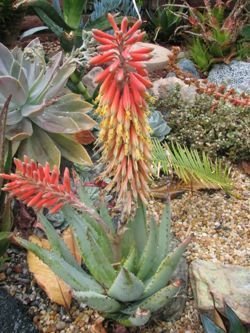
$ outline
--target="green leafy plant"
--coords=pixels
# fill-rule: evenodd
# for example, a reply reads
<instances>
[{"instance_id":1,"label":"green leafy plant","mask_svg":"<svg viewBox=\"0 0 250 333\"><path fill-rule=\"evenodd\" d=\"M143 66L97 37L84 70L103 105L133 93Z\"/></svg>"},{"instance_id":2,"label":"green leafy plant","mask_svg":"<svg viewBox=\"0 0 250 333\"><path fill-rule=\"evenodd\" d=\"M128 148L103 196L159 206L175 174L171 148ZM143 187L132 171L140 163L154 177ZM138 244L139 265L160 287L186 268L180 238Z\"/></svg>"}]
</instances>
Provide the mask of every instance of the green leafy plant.
<instances>
[{"instance_id":1,"label":"green leafy plant","mask_svg":"<svg viewBox=\"0 0 250 333\"><path fill-rule=\"evenodd\" d=\"M9 108L7 116L5 135L6 140L11 142L14 155L18 149L18 154L22 156L28 154L38 161L43 163L47 160L53 165L59 165L61 160L61 156L74 162L91 164L91 161L85 149L75 140L74 135L79 132L92 129L96 123L86 113L91 110L92 106L83 100L80 95L71 93L62 96L62 91L69 77L74 71L76 67L75 59L71 57L63 58L62 52L57 53L46 65L43 49L38 39L34 39L23 51L17 47L10 52L3 44L0 44L1 61L0 62L0 108L11 90L13 95Z\"/></svg>"},{"instance_id":2,"label":"green leafy plant","mask_svg":"<svg viewBox=\"0 0 250 333\"><path fill-rule=\"evenodd\" d=\"M212 321L208 316L202 314L201 316L201 320L205 333L247 333L246 329L234 311L225 303L224 306L224 310L222 314L218 309L214 308L213 317L214 317Z\"/></svg>"},{"instance_id":3,"label":"green leafy plant","mask_svg":"<svg viewBox=\"0 0 250 333\"><path fill-rule=\"evenodd\" d=\"M197 65L199 69L203 72L207 71L211 65L213 59L209 52L207 48L199 38L193 38L191 41L189 49L190 55L195 64Z\"/></svg>"},{"instance_id":4,"label":"green leafy plant","mask_svg":"<svg viewBox=\"0 0 250 333\"><path fill-rule=\"evenodd\" d=\"M155 29L155 34L154 39L155 41L158 37L161 38L168 39L173 36L176 30L180 25L183 19L182 16L183 11L183 7L181 7L177 5L172 1L167 1L169 2L165 5L161 6L157 6L157 9L154 11L151 10L147 11L147 15L150 22L154 27Z\"/></svg>"},{"instance_id":5,"label":"green leafy plant","mask_svg":"<svg viewBox=\"0 0 250 333\"><path fill-rule=\"evenodd\" d=\"M214 100L212 96L208 96L204 94L197 96L194 104L189 104L182 100L179 90L178 88L169 95L168 99L161 102L162 106L157 107L162 110L164 117L171 128L169 139L191 149L195 149L206 152L209 157L213 158L225 156L233 162L250 161L250 144L249 129L250 125L249 108L244 108L220 101L214 111L211 111Z\"/></svg>"},{"instance_id":6,"label":"green leafy plant","mask_svg":"<svg viewBox=\"0 0 250 333\"><path fill-rule=\"evenodd\" d=\"M186 1L185 3L190 14L184 15L188 21L191 27L191 30L186 29L185 32L195 36L188 45L191 55L193 59L202 71L206 71L213 63L220 62L229 62L231 58L237 56L240 51L242 55L247 45L243 44L241 40L241 32L248 18L246 12L247 0L237 0L233 5L231 0L224 2L217 0L213 6L209 0L205 0L204 3L205 6L200 8L192 8ZM229 5L234 7L229 9Z\"/></svg>"},{"instance_id":7,"label":"green leafy plant","mask_svg":"<svg viewBox=\"0 0 250 333\"><path fill-rule=\"evenodd\" d=\"M24 16L24 10L22 9L14 9L13 6L14 0L0 0L0 42L4 43L6 45L11 46L16 39L17 39L20 29L21 22Z\"/></svg>"},{"instance_id":8,"label":"green leafy plant","mask_svg":"<svg viewBox=\"0 0 250 333\"><path fill-rule=\"evenodd\" d=\"M190 187L199 185L203 188L220 188L226 191L232 190L232 184L229 176L230 172L230 168L223 167L221 161L212 162L205 153L199 154L197 150L193 149L189 149L176 143L176 144L173 143L169 145L166 143L162 145L157 139L153 139L153 161L155 169L162 169L163 172L168 174L172 168L176 175L186 184L190 184Z\"/></svg>"},{"instance_id":9,"label":"green leafy plant","mask_svg":"<svg viewBox=\"0 0 250 333\"><path fill-rule=\"evenodd\" d=\"M62 185L58 182L59 174L58 168L50 169L48 163L44 168L27 159L23 162L15 159L16 173L0 176L11 181L3 188L33 208L46 207L53 213L64 207L63 212L72 230L88 272L84 271L68 251L64 243L55 230L43 215L39 213L39 219L43 226L51 246L51 250L44 249L33 243L15 236L13 236L18 243L36 255L50 267L52 271L66 282L71 288L76 299L101 312L105 317L113 319L126 326L140 326L145 324L153 313L173 301L181 287L181 281L177 279L171 282L171 277L190 240L188 238L170 253L170 214L169 205L165 207L160 225L152 218L147 225L145 207L140 202L135 215L129 220L124 230L117 229L106 207L102 205L98 211L93 207L82 187L77 188L77 194L71 190L69 171L65 169ZM26 188L30 189L28 196Z\"/></svg>"}]
</instances>

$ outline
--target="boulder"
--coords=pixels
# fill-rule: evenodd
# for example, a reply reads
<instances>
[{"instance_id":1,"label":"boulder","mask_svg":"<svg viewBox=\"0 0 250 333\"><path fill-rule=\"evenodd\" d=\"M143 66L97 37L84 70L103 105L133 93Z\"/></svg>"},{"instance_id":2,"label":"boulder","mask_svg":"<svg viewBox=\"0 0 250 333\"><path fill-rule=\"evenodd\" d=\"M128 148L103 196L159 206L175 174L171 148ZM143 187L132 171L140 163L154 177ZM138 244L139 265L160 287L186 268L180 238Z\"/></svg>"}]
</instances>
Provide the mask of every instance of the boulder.
<instances>
[{"instance_id":1,"label":"boulder","mask_svg":"<svg viewBox=\"0 0 250 333\"><path fill-rule=\"evenodd\" d=\"M250 63L241 61L234 60L229 64L217 64L213 66L208 76L208 80L217 84L224 84L228 86L228 88L233 88L239 92L239 93L243 92L250 93Z\"/></svg>"},{"instance_id":2,"label":"boulder","mask_svg":"<svg viewBox=\"0 0 250 333\"><path fill-rule=\"evenodd\" d=\"M82 81L83 83L86 87L90 95L92 95L94 92L97 86L97 83L95 81L96 76L101 72L103 71L103 68L101 67L93 67L84 77L83 75Z\"/></svg>"},{"instance_id":3,"label":"boulder","mask_svg":"<svg viewBox=\"0 0 250 333\"><path fill-rule=\"evenodd\" d=\"M157 45L149 43L138 42L131 48L134 50L144 47L149 47L153 49L152 52L152 57L151 59L144 62L144 63L146 67L149 72L154 72L152 71L163 69L167 66L168 58L171 53L171 51L164 47Z\"/></svg>"},{"instance_id":4,"label":"boulder","mask_svg":"<svg viewBox=\"0 0 250 333\"><path fill-rule=\"evenodd\" d=\"M33 324L32 320L27 313L27 309L21 302L10 295L3 289L0 289L0 333L38 333L38 331Z\"/></svg>"},{"instance_id":5,"label":"boulder","mask_svg":"<svg viewBox=\"0 0 250 333\"><path fill-rule=\"evenodd\" d=\"M250 324L250 267L243 267L236 265L225 265L208 261L196 260L190 264L190 275L191 285L193 290L196 303L199 310L208 312L213 309L213 300L211 294L212 293L214 298L216 307L223 312L223 302L225 301L245 324Z\"/></svg>"},{"instance_id":6,"label":"boulder","mask_svg":"<svg viewBox=\"0 0 250 333\"><path fill-rule=\"evenodd\" d=\"M162 78L153 82L153 86L151 90L152 92L157 98L164 99L168 98L169 94L179 86L180 88L180 93L183 100L187 102L192 103L195 101L196 94L196 88L192 86L190 86L184 83L181 79L174 77L168 77L166 78Z\"/></svg>"}]
</instances>

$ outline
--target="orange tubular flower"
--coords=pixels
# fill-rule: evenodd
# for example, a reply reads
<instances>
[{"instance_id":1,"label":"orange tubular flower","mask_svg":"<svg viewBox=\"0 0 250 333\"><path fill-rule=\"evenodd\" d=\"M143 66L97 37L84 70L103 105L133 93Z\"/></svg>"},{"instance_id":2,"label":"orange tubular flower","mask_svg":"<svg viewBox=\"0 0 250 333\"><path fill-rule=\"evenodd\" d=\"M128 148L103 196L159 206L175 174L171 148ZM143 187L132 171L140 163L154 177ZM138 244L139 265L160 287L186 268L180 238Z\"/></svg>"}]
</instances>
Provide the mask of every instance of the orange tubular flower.
<instances>
[{"instance_id":1,"label":"orange tubular flower","mask_svg":"<svg viewBox=\"0 0 250 333\"><path fill-rule=\"evenodd\" d=\"M141 62L150 59L152 49L144 47L137 49L133 49L132 46L143 39L144 33L138 30L141 25L142 21L137 21L132 27L128 29L128 20L125 16L119 29L113 17L110 13L108 19L114 30L114 35L110 35L97 29L93 30L94 38L102 45L98 47L100 54L91 59L90 64L95 65L107 64L108 66L104 71L97 76L96 81L101 84L98 98L99 104L97 113L103 117L100 127L100 131L98 142L102 150L102 156L101 161L107 166L101 177L109 177L113 179L107 187L107 191L112 189L118 193L117 204L121 204L124 212L129 213L130 212L132 200L136 201L139 197L145 204L149 197L149 192L148 183L150 176L151 150L150 143L150 129L147 119L147 104L145 100L147 88L152 86L144 66Z\"/></svg>"},{"instance_id":2,"label":"orange tubular flower","mask_svg":"<svg viewBox=\"0 0 250 333\"><path fill-rule=\"evenodd\" d=\"M65 168L63 180L62 184L59 183L59 177L60 175L58 167L55 165L52 171L48 163L44 167L25 157L23 162L18 159L14 159L16 170L16 174L0 174L0 177L9 181L2 190L10 192L10 194L23 202L32 208L39 210L43 208L48 208L51 213L55 213L61 209L66 203L72 204L74 207L78 203L78 199L72 191L70 183L69 170Z\"/></svg>"}]
</instances>

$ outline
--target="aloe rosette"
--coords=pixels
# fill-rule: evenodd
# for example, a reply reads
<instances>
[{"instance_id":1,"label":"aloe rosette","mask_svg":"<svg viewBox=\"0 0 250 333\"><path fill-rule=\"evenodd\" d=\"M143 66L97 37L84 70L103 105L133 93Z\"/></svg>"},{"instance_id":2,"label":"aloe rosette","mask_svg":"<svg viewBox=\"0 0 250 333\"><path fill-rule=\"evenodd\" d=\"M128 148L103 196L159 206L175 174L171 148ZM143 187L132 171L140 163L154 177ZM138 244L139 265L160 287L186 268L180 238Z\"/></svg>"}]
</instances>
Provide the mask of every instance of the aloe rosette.
<instances>
[{"instance_id":1,"label":"aloe rosette","mask_svg":"<svg viewBox=\"0 0 250 333\"><path fill-rule=\"evenodd\" d=\"M118 193L117 204L121 204L124 210L129 213L132 200L140 199L146 204L150 192L148 186L150 175L151 147L150 144L150 128L148 124L147 115L148 109L146 101L146 90L152 85L142 62L151 58L151 48L145 47L133 49L134 44L142 40L145 33L138 30L142 22L138 21L130 28L128 28L128 20L125 16L119 29L113 17L110 13L108 19L114 30L114 34L111 35L97 29L93 29L93 37L102 45L97 48L100 54L94 57L90 61L90 65L107 65L106 69L96 77L96 82L100 84L100 91L97 99L99 103L97 112L102 118L98 142L102 151L101 161L106 165L102 178L108 177L112 178L112 182L108 185L107 190L113 190Z\"/></svg>"},{"instance_id":2,"label":"aloe rosette","mask_svg":"<svg viewBox=\"0 0 250 333\"><path fill-rule=\"evenodd\" d=\"M51 250L44 249L35 244L15 236L11 236L21 245L36 255L72 288L73 295L76 299L101 312L103 316L117 321L126 326L140 326L146 324L153 313L170 303L177 296L182 284L179 279L171 280L172 275L176 268L190 240L188 238L171 253L169 248L170 240L170 212L169 205L166 205L162 215L161 223L157 223L152 217L149 225L146 220L145 206L140 202L134 217L130 219L123 232L116 233L116 226L106 207L102 205L96 210L82 187L74 186L74 190L72 190L67 168L61 183L59 181L59 172L57 167L51 170L48 164L43 167L26 158L24 162L15 159L16 173L12 174L1 174L0 177L10 181L2 189L36 209L47 208L54 212L61 208L71 228L88 272L82 269L71 254L63 241L50 223L42 214L38 213L39 219L46 233L51 246Z\"/></svg>"},{"instance_id":3,"label":"aloe rosette","mask_svg":"<svg viewBox=\"0 0 250 333\"><path fill-rule=\"evenodd\" d=\"M91 161L86 151L74 138L74 134L86 130L91 130L96 123L87 113L93 107L76 94L68 93L62 95L62 91L69 77L74 71L76 67L75 59L71 57L63 58L62 51L56 54L46 63L42 46L38 39L34 39L23 51L19 48L15 48L11 51L2 44L0 44L0 108L2 107L7 97L12 94L11 102L9 106L6 125L5 138L13 143L13 155L17 149L20 156L27 155L42 163L48 161L51 165L60 164L61 156L74 162L91 164Z\"/></svg>"}]
</instances>

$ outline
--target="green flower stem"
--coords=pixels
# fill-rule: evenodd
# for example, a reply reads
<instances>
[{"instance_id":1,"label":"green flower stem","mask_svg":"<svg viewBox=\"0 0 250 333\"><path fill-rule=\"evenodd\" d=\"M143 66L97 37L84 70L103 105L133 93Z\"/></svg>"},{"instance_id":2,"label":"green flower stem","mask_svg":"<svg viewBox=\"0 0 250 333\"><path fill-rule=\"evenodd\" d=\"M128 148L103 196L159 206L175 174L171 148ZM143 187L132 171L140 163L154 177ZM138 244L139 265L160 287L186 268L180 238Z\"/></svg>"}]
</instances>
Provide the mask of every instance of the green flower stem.
<instances>
[{"instance_id":1,"label":"green flower stem","mask_svg":"<svg viewBox=\"0 0 250 333\"><path fill-rule=\"evenodd\" d=\"M79 79L76 72L75 71L72 75L71 73L70 79L77 87L79 91L83 96L86 100L91 100L91 97L88 92L87 89L84 85Z\"/></svg>"}]
</instances>

